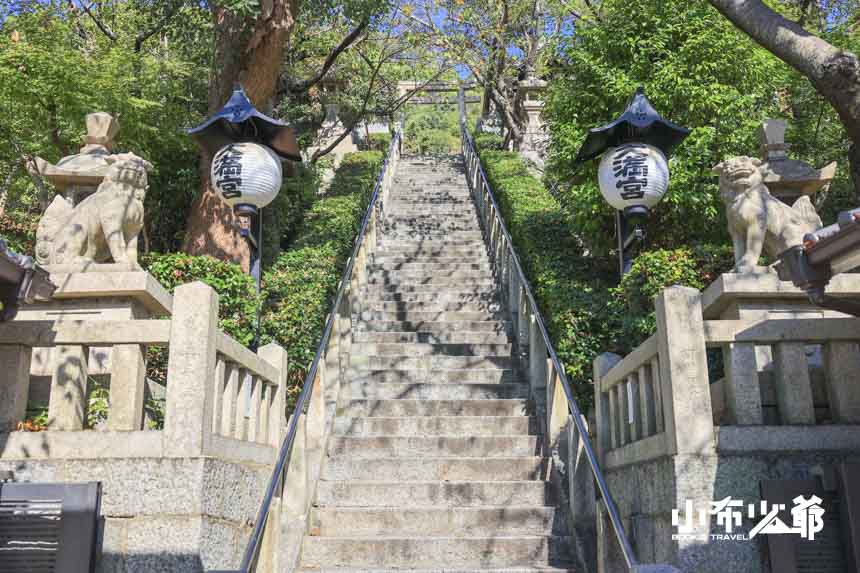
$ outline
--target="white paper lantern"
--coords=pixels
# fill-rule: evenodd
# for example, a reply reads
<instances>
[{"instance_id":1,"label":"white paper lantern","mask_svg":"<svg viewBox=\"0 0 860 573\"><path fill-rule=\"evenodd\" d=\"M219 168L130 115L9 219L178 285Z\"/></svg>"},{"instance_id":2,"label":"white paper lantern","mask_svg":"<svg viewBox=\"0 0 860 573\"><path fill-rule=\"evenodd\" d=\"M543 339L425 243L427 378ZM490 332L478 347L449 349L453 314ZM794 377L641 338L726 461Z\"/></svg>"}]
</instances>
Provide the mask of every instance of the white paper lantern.
<instances>
[{"instance_id":1,"label":"white paper lantern","mask_svg":"<svg viewBox=\"0 0 860 573\"><path fill-rule=\"evenodd\" d=\"M280 160L274 151L263 145L248 142L230 144L220 149L213 158L210 175L213 188L228 205L234 206L243 204L263 208L273 201L279 192L282 181L282 169Z\"/></svg>"},{"instance_id":2,"label":"white paper lantern","mask_svg":"<svg viewBox=\"0 0 860 573\"><path fill-rule=\"evenodd\" d=\"M665 156L657 147L639 143L631 143L612 148L605 152L599 166L599 186L604 199L617 210L623 210L628 207L641 206L652 208L660 201L668 188L669 176L668 164Z\"/></svg>"}]
</instances>

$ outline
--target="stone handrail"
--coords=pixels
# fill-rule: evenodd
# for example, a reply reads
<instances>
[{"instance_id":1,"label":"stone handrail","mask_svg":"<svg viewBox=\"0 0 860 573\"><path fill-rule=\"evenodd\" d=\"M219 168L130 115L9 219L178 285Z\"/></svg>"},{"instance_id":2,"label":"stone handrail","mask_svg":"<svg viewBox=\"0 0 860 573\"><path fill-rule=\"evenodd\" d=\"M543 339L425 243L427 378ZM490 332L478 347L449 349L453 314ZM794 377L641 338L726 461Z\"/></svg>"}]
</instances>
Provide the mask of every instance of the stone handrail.
<instances>
[{"instance_id":1,"label":"stone handrail","mask_svg":"<svg viewBox=\"0 0 860 573\"><path fill-rule=\"evenodd\" d=\"M664 290L656 299L657 333L623 358L606 352L595 360L594 376L598 431L598 449L602 460L611 468L679 453L708 453L743 450L822 449L819 432L827 429L829 449L847 448L860 438L860 390L853 382L860 359L860 318L762 318L738 320L703 320L700 292L694 289L676 286ZM721 348L725 375L721 380L710 379L706 348ZM818 389L808 355L819 344L822 356ZM773 368L763 372L757 361L757 351L772 353ZM820 425L821 418L829 419L832 424Z\"/></svg>"},{"instance_id":2,"label":"stone handrail","mask_svg":"<svg viewBox=\"0 0 860 573\"><path fill-rule=\"evenodd\" d=\"M140 442L159 441L141 448L151 455L178 456L203 455L231 440L256 443L270 449L279 442L285 419L286 351L272 343L254 354L218 329L218 294L204 283L191 283L176 288L172 316L169 320L67 321L20 321L0 324L0 362L5 370L0 388L0 430L16 436L6 442L26 444L32 433L15 431L25 417L30 387L30 361L33 348L54 348L46 438L57 443L73 443L72 435L86 430L89 379L87 364L90 346L110 347L109 403L106 432L91 432L92 455L102 456L110 437L129 441L118 434L141 433ZM164 425L161 432L143 430L147 347L166 347L168 354ZM140 449L126 451L116 446L110 456L117 457L140 455ZM87 440L77 440L76 454L87 457ZM16 456L15 448L7 447L3 455ZM50 455L62 455L62 447Z\"/></svg>"}]
</instances>

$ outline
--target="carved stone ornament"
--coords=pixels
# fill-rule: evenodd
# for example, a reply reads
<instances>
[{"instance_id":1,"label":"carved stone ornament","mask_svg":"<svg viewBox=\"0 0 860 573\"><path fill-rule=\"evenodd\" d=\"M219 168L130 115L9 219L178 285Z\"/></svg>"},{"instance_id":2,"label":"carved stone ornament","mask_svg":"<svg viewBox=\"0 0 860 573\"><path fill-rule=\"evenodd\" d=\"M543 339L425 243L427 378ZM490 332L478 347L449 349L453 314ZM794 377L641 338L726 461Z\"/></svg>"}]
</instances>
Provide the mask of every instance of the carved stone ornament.
<instances>
[{"instance_id":1,"label":"carved stone ornament","mask_svg":"<svg viewBox=\"0 0 860 573\"><path fill-rule=\"evenodd\" d=\"M54 165L39 157L35 158L35 168L30 167L32 171L48 180L56 186L57 190L75 205L94 192L103 179L110 166L108 159L111 155L115 139L119 130L119 124L113 116L102 111L86 115L87 134L83 145L77 154L64 157Z\"/></svg>"},{"instance_id":2,"label":"carved stone ornament","mask_svg":"<svg viewBox=\"0 0 860 573\"><path fill-rule=\"evenodd\" d=\"M720 195L725 204L728 227L733 243L737 273L754 273L763 250L774 259L790 247L802 244L803 236L820 228L822 223L808 196L803 195L790 206L771 195L763 180L762 161L756 158L741 156L722 161L712 169L720 176Z\"/></svg>"},{"instance_id":3,"label":"carved stone ornament","mask_svg":"<svg viewBox=\"0 0 860 573\"><path fill-rule=\"evenodd\" d=\"M144 216L143 202L148 184L147 174L153 167L150 163L131 153L115 155L109 155L104 158L109 166L101 183L95 192L75 206L66 198L57 196L45 212L37 228L36 260L41 264L122 263L137 267L137 248L138 236L143 226Z\"/></svg>"}]
</instances>

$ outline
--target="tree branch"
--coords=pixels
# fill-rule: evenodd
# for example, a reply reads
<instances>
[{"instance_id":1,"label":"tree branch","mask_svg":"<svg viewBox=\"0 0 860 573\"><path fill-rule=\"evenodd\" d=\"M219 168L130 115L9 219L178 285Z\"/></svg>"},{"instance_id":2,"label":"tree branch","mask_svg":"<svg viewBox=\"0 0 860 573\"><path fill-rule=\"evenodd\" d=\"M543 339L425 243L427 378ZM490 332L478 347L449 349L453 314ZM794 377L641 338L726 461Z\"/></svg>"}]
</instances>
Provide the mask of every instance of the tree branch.
<instances>
[{"instance_id":1,"label":"tree branch","mask_svg":"<svg viewBox=\"0 0 860 573\"><path fill-rule=\"evenodd\" d=\"M99 18L95 16L91 10L91 6L89 7L83 2L79 2L83 10L84 10L106 37L107 37L113 42L117 42L117 37Z\"/></svg>"},{"instance_id":2,"label":"tree branch","mask_svg":"<svg viewBox=\"0 0 860 573\"><path fill-rule=\"evenodd\" d=\"M369 19L365 19L345 37L341 41L328 55L318 73L310 78L304 80L293 82L289 82L286 87L286 91L293 93L298 93L306 91L320 81L327 73L342 52L346 50L365 30L369 24Z\"/></svg>"},{"instance_id":3,"label":"tree branch","mask_svg":"<svg viewBox=\"0 0 860 573\"><path fill-rule=\"evenodd\" d=\"M143 43L155 34L162 30L164 27L184 4L184 0L179 0L172 5L162 19L157 22L152 28L139 34L135 39L134 48L135 53L139 53L141 51Z\"/></svg>"},{"instance_id":4,"label":"tree branch","mask_svg":"<svg viewBox=\"0 0 860 573\"><path fill-rule=\"evenodd\" d=\"M332 151L355 127L363 117L366 111L377 77L382 66L388 58L396 54L393 53L387 56L383 53L378 63L374 67L363 101L361 110L356 116L355 120L345 129L343 133L325 148L320 150L315 151L310 160L311 163L316 163L319 159ZM360 53L363 59L367 60L364 55Z\"/></svg>"},{"instance_id":5,"label":"tree branch","mask_svg":"<svg viewBox=\"0 0 860 573\"><path fill-rule=\"evenodd\" d=\"M808 78L819 93L833 105L850 136L855 142L860 141L860 62L855 54L835 47L824 40L808 32L798 24L787 19L771 9L759 0L708 0L711 4L737 27L766 49Z\"/></svg>"}]
</instances>

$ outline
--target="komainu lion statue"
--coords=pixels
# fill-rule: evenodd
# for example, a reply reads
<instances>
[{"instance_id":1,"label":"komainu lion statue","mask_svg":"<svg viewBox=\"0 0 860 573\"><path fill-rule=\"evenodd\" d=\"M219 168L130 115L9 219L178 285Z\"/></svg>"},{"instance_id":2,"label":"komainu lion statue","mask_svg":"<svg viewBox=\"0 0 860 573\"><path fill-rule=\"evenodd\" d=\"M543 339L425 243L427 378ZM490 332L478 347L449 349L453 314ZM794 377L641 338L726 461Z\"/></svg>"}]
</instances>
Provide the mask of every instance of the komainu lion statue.
<instances>
[{"instance_id":1,"label":"komainu lion statue","mask_svg":"<svg viewBox=\"0 0 860 573\"><path fill-rule=\"evenodd\" d=\"M790 247L802 244L804 235L821 228L822 223L809 198L802 195L791 207L772 196L764 183L760 167L762 163L759 159L741 156L722 161L712 169L720 176L720 195L725 204L729 232L734 245L735 272L741 273L754 272L763 249L774 259Z\"/></svg>"},{"instance_id":2,"label":"komainu lion statue","mask_svg":"<svg viewBox=\"0 0 860 573\"><path fill-rule=\"evenodd\" d=\"M42 264L87 263L103 263L108 262L127 263L137 267L137 246L138 236L143 227L144 215L143 203L148 183L147 173L152 171L153 165L132 153L111 155L106 158L111 165L97 191L73 207L67 199L57 196L46 211L37 228L36 259Z\"/></svg>"}]
</instances>

